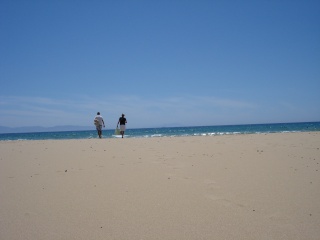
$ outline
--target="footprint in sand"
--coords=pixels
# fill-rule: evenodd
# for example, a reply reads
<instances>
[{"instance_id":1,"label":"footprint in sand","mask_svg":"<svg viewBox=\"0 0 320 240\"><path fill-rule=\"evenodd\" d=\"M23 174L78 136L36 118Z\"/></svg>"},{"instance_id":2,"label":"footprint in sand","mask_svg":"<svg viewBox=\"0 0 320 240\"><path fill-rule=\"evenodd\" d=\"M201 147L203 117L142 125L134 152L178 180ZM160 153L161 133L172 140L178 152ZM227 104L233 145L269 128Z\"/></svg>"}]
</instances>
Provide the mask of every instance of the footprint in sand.
<instances>
[{"instance_id":1,"label":"footprint in sand","mask_svg":"<svg viewBox=\"0 0 320 240\"><path fill-rule=\"evenodd\" d=\"M212 180L205 180L204 183L205 184L207 193L208 193L207 196L211 199L215 200L215 195L218 189L220 189L220 185L219 187L216 182Z\"/></svg>"},{"instance_id":2,"label":"footprint in sand","mask_svg":"<svg viewBox=\"0 0 320 240\"><path fill-rule=\"evenodd\" d=\"M245 207L243 204L237 203L220 196L217 195L217 190L221 188L220 187L215 181L211 180L207 180L203 183L205 183L207 188L207 192L206 197L221 204L226 207L233 206L241 207L241 208Z\"/></svg>"},{"instance_id":3,"label":"footprint in sand","mask_svg":"<svg viewBox=\"0 0 320 240\"><path fill-rule=\"evenodd\" d=\"M233 206L241 208L245 208L246 206L240 203L237 203L233 201L229 200L225 198L214 195L207 195L208 198L216 202L221 204L226 207L230 207Z\"/></svg>"},{"instance_id":4,"label":"footprint in sand","mask_svg":"<svg viewBox=\"0 0 320 240\"><path fill-rule=\"evenodd\" d=\"M218 186L216 182L212 180L205 180L204 183L209 189L218 189L221 187L219 186Z\"/></svg>"}]
</instances>

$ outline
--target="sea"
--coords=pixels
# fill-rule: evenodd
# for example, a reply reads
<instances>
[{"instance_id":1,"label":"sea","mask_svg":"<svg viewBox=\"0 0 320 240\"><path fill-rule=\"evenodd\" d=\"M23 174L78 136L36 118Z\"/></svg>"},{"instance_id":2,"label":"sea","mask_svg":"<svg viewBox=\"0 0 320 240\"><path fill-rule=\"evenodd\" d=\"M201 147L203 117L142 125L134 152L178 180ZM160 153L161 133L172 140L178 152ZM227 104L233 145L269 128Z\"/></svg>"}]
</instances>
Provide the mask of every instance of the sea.
<instances>
[{"instance_id":1,"label":"sea","mask_svg":"<svg viewBox=\"0 0 320 240\"><path fill-rule=\"evenodd\" d=\"M128 128L125 132L125 138L153 138L170 137L193 136L217 136L224 135L259 134L279 133L298 132L305 132L320 131L320 122L301 122L299 123L283 123L261 124L228 125L210 126L176 127L154 128L142 128L132 129ZM21 140L19 141L34 140L54 140L77 139L91 139L98 138L96 130L94 129L87 131L74 131L52 132L9 133L0 134L0 141L14 141ZM103 138L117 138L120 136L115 134L115 129L103 130Z\"/></svg>"}]
</instances>

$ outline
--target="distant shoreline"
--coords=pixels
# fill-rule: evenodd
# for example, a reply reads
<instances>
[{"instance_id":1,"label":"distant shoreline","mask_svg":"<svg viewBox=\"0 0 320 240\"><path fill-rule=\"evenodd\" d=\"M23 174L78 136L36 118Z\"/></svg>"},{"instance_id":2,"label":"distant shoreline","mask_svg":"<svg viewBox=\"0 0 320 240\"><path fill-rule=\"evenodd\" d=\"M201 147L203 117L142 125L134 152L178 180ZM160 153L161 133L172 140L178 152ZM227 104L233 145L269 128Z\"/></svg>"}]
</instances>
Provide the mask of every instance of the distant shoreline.
<instances>
[{"instance_id":1,"label":"distant shoreline","mask_svg":"<svg viewBox=\"0 0 320 240\"><path fill-rule=\"evenodd\" d=\"M153 128L127 129L125 133L125 138L152 138L190 136L209 136L232 135L255 134L281 133L290 132L315 132L320 131L320 122L312 122L310 123L294 123L272 124L229 125L219 126L186 127L158 128ZM18 133L8 133L0 134L0 141L29 140L47 140L80 139L93 139L97 138L96 130L81 130L79 131L71 131L49 132ZM109 129L107 130L103 129L103 138L107 139L112 138L116 138L114 129Z\"/></svg>"},{"instance_id":2,"label":"distant shoreline","mask_svg":"<svg viewBox=\"0 0 320 240\"><path fill-rule=\"evenodd\" d=\"M0 126L0 134L27 133L37 133L58 132L81 131L91 131L95 130L95 126L82 126L64 125L60 125L62 126L44 127L40 126L18 127L10 127ZM158 127L136 128L130 128L133 129L153 129L172 128L176 128L209 127L217 127L240 126L248 126L253 125L251 126L264 125L272 125L287 124L291 124L320 123L320 121L315 121L311 122L295 122L273 123L257 123L249 124L251 123L245 124L227 124L225 125L221 124L217 125L189 126L166 126ZM109 130L113 130L113 128L107 128L104 130L108 131Z\"/></svg>"}]
</instances>

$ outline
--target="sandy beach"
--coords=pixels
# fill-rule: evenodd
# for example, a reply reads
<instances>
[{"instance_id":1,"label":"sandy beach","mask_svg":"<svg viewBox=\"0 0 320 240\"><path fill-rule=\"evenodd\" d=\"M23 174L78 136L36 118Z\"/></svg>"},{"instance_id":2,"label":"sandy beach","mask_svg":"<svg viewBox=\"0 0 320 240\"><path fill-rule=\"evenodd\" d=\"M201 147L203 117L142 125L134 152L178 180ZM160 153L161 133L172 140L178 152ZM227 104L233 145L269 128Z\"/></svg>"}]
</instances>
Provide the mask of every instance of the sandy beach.
<instances>
[{"instance_id":1,"label":"sandy beach","mask_svg":"<svg viewBox=\"0 0 320 240\"><path fill-rule=\"evenodd\" d=\"M308 132L304 133L285 133L238 135L226 136L117 139L60 140L32 141L0 141L0 239L4 240L111 239L145 240L230 239L294 239L319 240L320 233L320 132Z\"/></svg>"}]
</instances>

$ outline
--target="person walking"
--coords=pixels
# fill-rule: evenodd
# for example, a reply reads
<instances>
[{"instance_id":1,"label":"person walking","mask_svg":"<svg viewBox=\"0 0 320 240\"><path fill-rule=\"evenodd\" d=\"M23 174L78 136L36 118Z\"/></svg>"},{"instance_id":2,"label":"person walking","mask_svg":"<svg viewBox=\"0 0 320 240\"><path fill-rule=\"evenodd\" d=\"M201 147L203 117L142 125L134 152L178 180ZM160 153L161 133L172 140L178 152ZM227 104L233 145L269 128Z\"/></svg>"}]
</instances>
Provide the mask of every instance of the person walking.
<instances>
[{"instance_id":1,"label":"person walking","mask_svg":"<svg viewBox=\"0 0 320 240\"><path fill-rule=\"evenodd\" d=\"M94 124L96 127L96 128L99 138L102 138L102 126L105 127L105 124L103 118L100 114L100 112L97 112L97 114L95 118L94 119Z\"/></svg>"},{"instance_id":2,"label":"person walking","mask_svg":"<svg viewBox=\"0 0 320 240\"><path fill-rule=\"evenodd\" d=\"M126 125L124 125L128 122L127 121L124 114L122 114L122 115L119 119L117 126L117 128L120 122L120 134L122 135L122 139L124 137L124 133L126 129Z\"/></svg>"}]
</instances>

